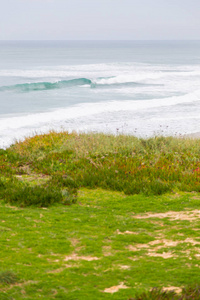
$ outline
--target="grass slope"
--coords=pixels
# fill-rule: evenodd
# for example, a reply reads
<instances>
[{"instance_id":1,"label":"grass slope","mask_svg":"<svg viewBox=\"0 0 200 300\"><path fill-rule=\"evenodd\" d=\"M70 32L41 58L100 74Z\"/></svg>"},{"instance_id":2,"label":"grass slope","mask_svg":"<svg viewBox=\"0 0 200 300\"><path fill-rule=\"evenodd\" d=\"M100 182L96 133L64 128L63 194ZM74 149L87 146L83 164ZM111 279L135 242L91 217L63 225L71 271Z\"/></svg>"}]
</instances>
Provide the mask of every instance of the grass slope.
<instances>
[{"instance_id":1,"label":"grass slope","mask_svg":"<svg viewBox=\"0 0 200 300\"><path fill-rule=\"evenodd\" d=\"M46 135L37 136L18 143L6 150L0 150L0 241L1 245L0 258L0 299L119 299L135 299L138 294L156 287L174 288L178 291L188 284L200 283L199 261L200 253L199 222L200 212L200 197L198 193L200 189L200 140L157 137L145 140L129 136L111 136L99 134L73 134L51 132ZM157 299L153 290L152 295L142 294L137 299ZM200 292L197 286L194 298L183 296L179 299L198 299ZM177 299L176 296L171 295L167 298L166 294L161 299Z\"/></svg>"},{"instance_id":2,"label":"grass slope","mask_svg":"<svg viewBox=\"0 0 200 300\"><path fill-rule=\"evenodd\" d=\"M172 190L193 191L200 191L200 139L193 140L189 139L156 137L148 139L141 139L131 136L112 136L100 134L83 134L79 135L75 133L71 134L64 132L58 133L52 132L47 135L36 136L21 143L17 143L7 151L7 157L14 161L17 169L20 160L22 167L20 172L28 170L24 169L26 165L36 172L48 175L59 174L68 178L68 185L93 188L98 187L125 192L127 194L134 194L143 193L148 195L153 194L162 194ZM9 168L9 164L4 167Z\"/></svg>"},{"instance_id":3,"label":"grass slope","mask_svg":"<svg viewBox=\"0 0 200 300\"><path fill-rule=\"evenodd\" d=\"M199 262L200 248L199 227L200 223L197 211L200 205L200 197L196 194L184 194L146 197L141 195L127 196L118 192L109 192L101 189L93 190L82 189L79 193L78 203L71 206L65 206L57 205L50 208L22 208L11 206L2 202L0 208L1 251L0 253L1 271L11 271L17 276L18 280L15 284L0 283L0 299L128 299L145 290L149 290L154 287L177 287L181 288L186 285L200 282ZM114 287L119 287L118 291L112 294ZM154 213L164 213L160 216ZM152 215L148 216L149 211Z\"/></svg>"}]
</instances>

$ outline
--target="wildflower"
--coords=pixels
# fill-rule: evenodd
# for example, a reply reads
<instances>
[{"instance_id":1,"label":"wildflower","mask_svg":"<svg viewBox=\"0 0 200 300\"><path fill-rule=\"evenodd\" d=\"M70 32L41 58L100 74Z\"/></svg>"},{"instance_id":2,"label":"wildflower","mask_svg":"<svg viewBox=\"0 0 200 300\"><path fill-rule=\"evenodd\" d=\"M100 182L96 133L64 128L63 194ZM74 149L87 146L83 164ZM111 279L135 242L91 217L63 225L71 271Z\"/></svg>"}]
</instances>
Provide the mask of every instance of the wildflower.
<instances>
[{"instance_id":1,"label":"wildflower","mask_svg":"<svg viewBox=\"0 0 200 300\"><path fill-rule=\"evenodd\" d=\"M192 171L195 172L200 172L200 168L199 167L194 170Z\"/></svg>"}]
</instances>

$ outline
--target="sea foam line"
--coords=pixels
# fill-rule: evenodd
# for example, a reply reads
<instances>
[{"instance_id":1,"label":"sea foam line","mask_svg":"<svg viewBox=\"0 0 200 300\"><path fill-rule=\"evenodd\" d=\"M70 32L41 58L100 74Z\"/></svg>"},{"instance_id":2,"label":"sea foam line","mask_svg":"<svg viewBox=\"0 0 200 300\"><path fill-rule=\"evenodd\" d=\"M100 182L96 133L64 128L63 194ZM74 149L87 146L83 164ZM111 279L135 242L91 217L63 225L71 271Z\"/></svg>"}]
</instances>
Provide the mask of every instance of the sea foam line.
<instances>
[{"instance_id":1,"label":"sea foam line","mask_svg":"<svg viewBox=\"0 0 200 300\"><path fill-rule=\"evenodd\" d=\"M173 106L178 104L187 103L192 103L200 100L200 90L191 93L183 96L158 99L137 101L126 100L122 101L115 101L117 100L107 102L87 103L75 105L67 108L58 109L54 111L46 112L42 113L30 114L23 116L17 116L9 118L4 118L0 120L0 133L7 129L17 129L26 127L33 128L38 128L45 124L52 124L55 122L76 119L82 117L88 117L86 116L101 114L106 112L131 111L143 111L147 109L161 107Z\"/></svg>"}]
</instances>

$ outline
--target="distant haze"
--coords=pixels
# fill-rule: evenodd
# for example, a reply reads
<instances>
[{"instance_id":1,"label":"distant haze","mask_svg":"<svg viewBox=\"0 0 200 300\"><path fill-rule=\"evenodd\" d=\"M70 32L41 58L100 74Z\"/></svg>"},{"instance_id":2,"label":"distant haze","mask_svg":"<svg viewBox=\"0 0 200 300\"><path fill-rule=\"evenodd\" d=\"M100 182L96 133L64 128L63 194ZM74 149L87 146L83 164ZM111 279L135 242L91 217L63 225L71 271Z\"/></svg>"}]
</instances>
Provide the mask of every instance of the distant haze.
<instances>
[{"instance_id":1,"label":"distant haze","mask_svg":"<svg viewBox=\"0 0 200 300\"><path fill-rule=\"evenodd\" d=\"M0 40L153 40L177 40L189 39L191 40L200 39L200 0L1 0L0 21Z\"/></svg>"}]
</instances>

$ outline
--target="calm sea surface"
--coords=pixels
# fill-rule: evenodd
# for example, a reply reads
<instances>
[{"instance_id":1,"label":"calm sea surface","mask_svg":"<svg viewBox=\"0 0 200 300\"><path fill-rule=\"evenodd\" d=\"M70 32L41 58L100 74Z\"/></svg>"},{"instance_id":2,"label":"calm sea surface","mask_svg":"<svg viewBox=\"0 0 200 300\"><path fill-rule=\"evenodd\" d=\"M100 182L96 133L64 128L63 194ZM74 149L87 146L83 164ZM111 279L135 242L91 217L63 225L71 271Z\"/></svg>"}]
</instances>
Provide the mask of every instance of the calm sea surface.
<instances>
[{"instance_id":1,"label":"calm sea surface","mask_svg":"<svg viewBox=\"0 0 200 300\"><path fill-rule=\"evenodd\" d=\"M34 134L48 131L52 129L59 130L66 130L87 131L132 134L145 137L157 134L172 135L191 133L200 131L200 42L196 41L136 42L105 42L0 42L0 147L6 147L15 141Z\"/></svg>"}]
</instances>

